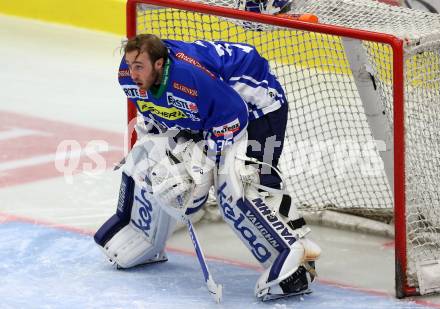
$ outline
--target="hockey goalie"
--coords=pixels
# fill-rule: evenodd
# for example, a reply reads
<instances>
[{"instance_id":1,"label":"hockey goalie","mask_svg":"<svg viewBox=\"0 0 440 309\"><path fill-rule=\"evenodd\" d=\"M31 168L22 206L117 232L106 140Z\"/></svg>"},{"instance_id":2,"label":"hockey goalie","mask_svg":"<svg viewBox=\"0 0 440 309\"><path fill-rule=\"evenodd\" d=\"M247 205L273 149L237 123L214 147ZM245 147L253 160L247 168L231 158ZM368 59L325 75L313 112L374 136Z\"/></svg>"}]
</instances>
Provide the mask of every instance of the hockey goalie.
<instances>
[{"instance_id":1,"label":"hockey goalie","mask_svg":"<svg viewBox=\"0 0 440 309\"><path fill-rule=\"evenodd\" d=\"M210 188L214 186L218 205L224 219L265 270L256 283L255 294L261 301L311 292L310 285L315 277L315 260L320 256L320 248L306 237L310 231L303 218L299 216L283 183L281 174L276 168L282 150L287 119L287 102L283 89L264 58L251 45L214 41L197 41L189 43L171 40L162 40L154 35L143 34L129 39L123 46L124 53L119 70L119 82L128 98L142 116L142 123L137 127L138 139L123 165L120 193L116 212L95 234L95 240L109 260L119 268L128 268L143 264L165 262L167 258L164 249L177 221L189 222L191 218L206 202Z\"/></svg>"}]
</instances>

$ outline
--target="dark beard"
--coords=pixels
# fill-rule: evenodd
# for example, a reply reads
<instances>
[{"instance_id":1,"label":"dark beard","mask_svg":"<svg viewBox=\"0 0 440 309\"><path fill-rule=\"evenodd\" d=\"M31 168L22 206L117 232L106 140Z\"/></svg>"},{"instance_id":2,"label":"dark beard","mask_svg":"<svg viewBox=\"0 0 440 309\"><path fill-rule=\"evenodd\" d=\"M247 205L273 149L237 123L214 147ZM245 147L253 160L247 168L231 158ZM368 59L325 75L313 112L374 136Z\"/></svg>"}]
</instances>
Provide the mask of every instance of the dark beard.
<instances>
[{"instance_id":1,"label":"dark beard","mask_svg":"<svg viewBox=\"0 0 440 309\"><path fill-rule=\"evenodd\" d=\"M161 81L161 76L159 71L154 69L153 67L153 69L154 81L153 86L156 85L160 85Z\"/></svg>"}]
</instances>

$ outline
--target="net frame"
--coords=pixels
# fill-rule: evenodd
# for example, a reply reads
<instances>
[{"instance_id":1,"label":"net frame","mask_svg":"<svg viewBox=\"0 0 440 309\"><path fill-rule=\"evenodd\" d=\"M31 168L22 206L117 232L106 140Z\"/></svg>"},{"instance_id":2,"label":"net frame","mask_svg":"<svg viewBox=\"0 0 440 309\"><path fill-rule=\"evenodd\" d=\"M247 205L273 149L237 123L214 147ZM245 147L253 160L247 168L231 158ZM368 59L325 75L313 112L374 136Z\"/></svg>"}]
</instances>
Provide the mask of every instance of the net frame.
<instances>
[{"instance_id":1,"label":"net frame","mask_svg":"<svg viewBox=\"0 0 440 309\"><path fill-rule=\"evenodd\" d=\"M407 244L405 207L406 203L405 184L405 156L404 93L404 41L393 35L324 24L314 24L283 17L241 11L233 9L177 0L127 0L126 12L126 34L128 38L135 36L137 27L137 4L144 4L208 14L212 14L223 17L265 24L306 31L374 42L388 45L392 51L393 67L393 142L394 151L393 155L394 163L394 217L395 237L396 297L418 295L417 288L408 285L407 276ZM136 118L136 110L131 103L127 102L127 117L128 123L133 123L132 120ZM131 130L128 132L133 132L128 138L131 147L136 140L135 132Z\"/></svg>"}]
</instances>

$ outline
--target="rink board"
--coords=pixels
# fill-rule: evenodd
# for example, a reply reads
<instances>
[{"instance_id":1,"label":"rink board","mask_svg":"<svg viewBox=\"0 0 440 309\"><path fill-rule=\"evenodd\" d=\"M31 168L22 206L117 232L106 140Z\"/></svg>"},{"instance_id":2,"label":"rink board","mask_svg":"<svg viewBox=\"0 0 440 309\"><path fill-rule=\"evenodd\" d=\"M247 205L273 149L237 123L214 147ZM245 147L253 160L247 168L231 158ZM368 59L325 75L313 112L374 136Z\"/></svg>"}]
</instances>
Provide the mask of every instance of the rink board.
<instances>
[{"instance_id":1,"label":"rink board","mask_svg":"<svg viewBox=\"0 0 440 309\"><path fill-rule=\"evenodd\" d=\"M0 224L0 272L2 276L0 283L0 296L3 308L189 308L210 308L215 306L205 287L196 257L188 255L170 252L168 263L139 267L131 270L117 270L104 261L103 256L93 241L91 236L62 229L16 221L7 221ZM209 265L215 279L224 285L223 303L215 308L342 308L429 308L428 306L408 301L399 301L390 296L377 295L320 283L313 285L314 293L306 296L261 303L253 297L253 287L260 273L248 268L210 260Z\"/></svg>"}]
</instances>

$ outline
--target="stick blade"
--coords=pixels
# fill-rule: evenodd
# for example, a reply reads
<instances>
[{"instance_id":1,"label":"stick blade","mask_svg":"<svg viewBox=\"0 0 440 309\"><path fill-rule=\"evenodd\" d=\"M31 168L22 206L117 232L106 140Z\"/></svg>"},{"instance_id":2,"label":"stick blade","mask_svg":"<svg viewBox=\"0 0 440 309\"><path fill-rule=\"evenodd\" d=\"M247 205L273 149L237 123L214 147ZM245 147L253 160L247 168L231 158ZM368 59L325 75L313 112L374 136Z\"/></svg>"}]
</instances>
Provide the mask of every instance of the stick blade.
<instances>
[{"instance_id":1,"label":"stick blade","mask_svg":"<svg viewBox=\"0 0 440 309\"><path fill-rule=\"evenodd\" d=\"M221 284L216 284L212 278L210 276L207 281L206 280L208 290L211 294L214 299L217 303L220 303L222 299L222 292L223 288Z\"/></svg>"}]
</instances>

